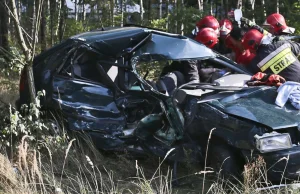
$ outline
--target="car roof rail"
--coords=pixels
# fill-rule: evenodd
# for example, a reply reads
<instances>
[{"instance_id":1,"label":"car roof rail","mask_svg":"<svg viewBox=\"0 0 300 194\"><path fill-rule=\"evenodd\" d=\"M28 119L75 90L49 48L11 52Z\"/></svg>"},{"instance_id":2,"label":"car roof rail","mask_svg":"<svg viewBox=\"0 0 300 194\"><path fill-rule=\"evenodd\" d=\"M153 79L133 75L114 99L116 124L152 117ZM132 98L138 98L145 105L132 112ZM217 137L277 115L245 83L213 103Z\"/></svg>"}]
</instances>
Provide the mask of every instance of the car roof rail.
<instances>
[{"instance_id":1,"label":"car roof rail","mask_svg":"<svg viewBox=\"0 0 300 194\"><path fill-rule=\"evenodd\" d=\"M114 29L123 28L121 27L102 27L100 28L95 29L89 31L91 32L100 31L105 31Z\"/></svg>"},{"instance_id":2,"label":"car roof rail","mask_svg":"<svg viewBox=\"0 0 300 194\"><path fill-rule=\"evenodd\" d=\"M167 31L162 29L149 27L136 24L124 24L123 27L137 27L150 29L164 32L168 32Z\"/></svg>"}]
</instances>

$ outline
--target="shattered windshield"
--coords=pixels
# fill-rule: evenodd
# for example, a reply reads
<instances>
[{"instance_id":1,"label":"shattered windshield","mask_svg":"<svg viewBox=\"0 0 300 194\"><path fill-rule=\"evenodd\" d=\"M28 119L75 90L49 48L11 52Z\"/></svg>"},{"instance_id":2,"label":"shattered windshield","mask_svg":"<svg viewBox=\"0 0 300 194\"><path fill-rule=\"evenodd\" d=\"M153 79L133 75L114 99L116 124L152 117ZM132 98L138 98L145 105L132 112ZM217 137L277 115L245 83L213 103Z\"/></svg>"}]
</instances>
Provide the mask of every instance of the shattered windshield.
<instances>
[{"instance_id":1,"label":"shattered windshield","mask_svg":"<svg viewBox=\"0 0 300 194\"><path fill-rule=\"evenodd\" d=\"M210 49L203 45L191 39L181 36L171 36L153 33L151 40L147 42L140 48L134 53L134 56L139 56L139 61L168 60L174 60L195 59L205 59L212 58L216 57L215 53Z\"/></svg>"}]
</instances>

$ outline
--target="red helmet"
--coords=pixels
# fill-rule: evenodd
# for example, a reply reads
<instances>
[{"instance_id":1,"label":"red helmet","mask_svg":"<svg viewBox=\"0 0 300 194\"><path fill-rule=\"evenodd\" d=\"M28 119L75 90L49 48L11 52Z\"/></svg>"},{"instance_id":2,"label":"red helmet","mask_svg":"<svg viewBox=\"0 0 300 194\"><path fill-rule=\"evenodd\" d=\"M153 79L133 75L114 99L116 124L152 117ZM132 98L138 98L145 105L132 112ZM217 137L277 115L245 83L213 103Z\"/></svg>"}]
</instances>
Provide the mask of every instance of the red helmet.
<instances>
[{"instance_id":1,"label":"red helmet","mask_svg":"<svg viewBox=\"0 0 300 194\"><path fill-rule=\"evenodd\" d=\"M232 22L231 21L227 19L224 19L220 21L220 34L221 36L225 36L229 34L233 28Z\"/></svg>"},{"instance_id":2,"label":"red helmet","mask_svg":"<svg viewBox=\"0 0 300 194\"><path fill-rule=\"evenodd\" d=\"M290 34L294 33L295 29L287 26L285 19L281 14L277 13L272 13L274 14L269 15L266 20L264 24L265 25L269 25L270 27L270 31L277 35L283 32L285 33L289 33Z\"/></svg>"},{"instance_id":3,"label":"red helmet","mask_svg":"<svg viewBox=\"0 0 300 194\"><path fill-rule=\"evenodd\" d=\"M219 23L215 17L213 16L205 16L205 17L201 19L201 20L196 23L196 25L199 29L199 30L203 28L207 27L211 28L217 32L218 35L219 26L220 27Z\"/></svg>"},{"instance_id":4,"label":"red helmet","mask_svg":"<svg viewBox=\"0 0 300 194\"><path fill-rule=\"evenodd\" d=\"M205 27L207 28L202 28L198 33L195 39L196 41L200 42L210 48L213 48L218 42L218 37L215 31L211 28Z\"/></svg>"},{"instance_id":5,"label":"red helmet","mask_svg":"<svg viewBox=\"0 0 300 194\"><path fill-rule=\"evenodd\" d=\"M261 42L262 39L264 35L257 30L256 29L252 29L250 30L244 34L243 38L242 39L242 44L245 49L250 49L250 51L256 51Z\"/></svg>"}]
</instances>

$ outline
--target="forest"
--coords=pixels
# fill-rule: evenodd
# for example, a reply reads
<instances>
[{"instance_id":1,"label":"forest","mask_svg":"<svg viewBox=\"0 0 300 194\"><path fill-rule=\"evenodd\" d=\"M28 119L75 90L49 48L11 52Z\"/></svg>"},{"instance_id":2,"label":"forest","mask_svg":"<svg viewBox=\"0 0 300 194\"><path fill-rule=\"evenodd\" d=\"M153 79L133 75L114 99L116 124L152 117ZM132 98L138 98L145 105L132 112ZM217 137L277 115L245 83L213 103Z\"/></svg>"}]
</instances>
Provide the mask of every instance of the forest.
<instances>
[{"instance_id":1,"label":"forest","mask_svg":"<svg viewBox=\"0 0 300 194\"><path fill-rule=\"evenodd\" d=\"M227 18L227 13L235 9L242 9L243 16L262 26L268 15L277 12L284 16L288 25L296 29L295 35L300 35L300 0L0 0L0 108L0 142L0 193L122 193L268 193L297 193L299 189L298 183L292 186L288 185L278 188L273 186L266 180L261 180L266 169L264 161L260 158L256 161L248 164L244 167L245 171L243 182L235 183L220 179L210 178L204 175L210 173L188 162L178 168L178 175L182 181L180 185L174 186L172 182L173 171L168 164L164 162L165 158L150 158L146 160L134 160L125 153L113 153L100 152L92 144L90 139L81 134L66 133L64 127L57 133L52 134L53 126L49 123L39 118L43 116L40 104L39 97L43 95L43 91L35 91L34 87L30 86L31 102L28 115L22 116L16 109L15 103L19 96L19 82L22 69L26 69L29 82L33 82L32 71L32 64L34 57L69 38L77 34L94 30L102 30L129 25L135 25L160 29L167 32L184 35L189 35L195 27L196 22L206 15L213 15L219 20ZM260 189L269 185L269 189Z\"/></svg>"}]
</instances>

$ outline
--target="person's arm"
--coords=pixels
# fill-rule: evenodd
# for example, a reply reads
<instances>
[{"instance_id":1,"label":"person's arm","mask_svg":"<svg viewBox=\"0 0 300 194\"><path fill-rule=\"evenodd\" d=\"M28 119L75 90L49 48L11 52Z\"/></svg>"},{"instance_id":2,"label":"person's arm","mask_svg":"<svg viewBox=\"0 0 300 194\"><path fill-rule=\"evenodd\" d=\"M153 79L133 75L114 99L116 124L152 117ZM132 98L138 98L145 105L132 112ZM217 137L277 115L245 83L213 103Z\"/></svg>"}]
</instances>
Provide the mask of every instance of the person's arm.
<instances>
[{"instance_id":1,"label":"person's arm","mask_svg":"<svg viewBox=\"0 0 300 194\"><path fill-rule=\"evenodd\" d=\"M199 78L198 68L197 65L197 61L195 60L186 60L188 61L183 61L181 62L184 67L184 74L186 82L195 81L195 80L197 81L201 80Z\"/></svg>"},{"instance_id":2,"label":"person's arm","mask_svg":"<svg viewBox=\"0 0 300 194\"><path fill-rule=\"evenodd\" d=\"M291 41L287 41L290 43L292 52L293 52L296 57L299 58L300 54L300 43L295 42Z\"/></svg>"}]
</instances>

